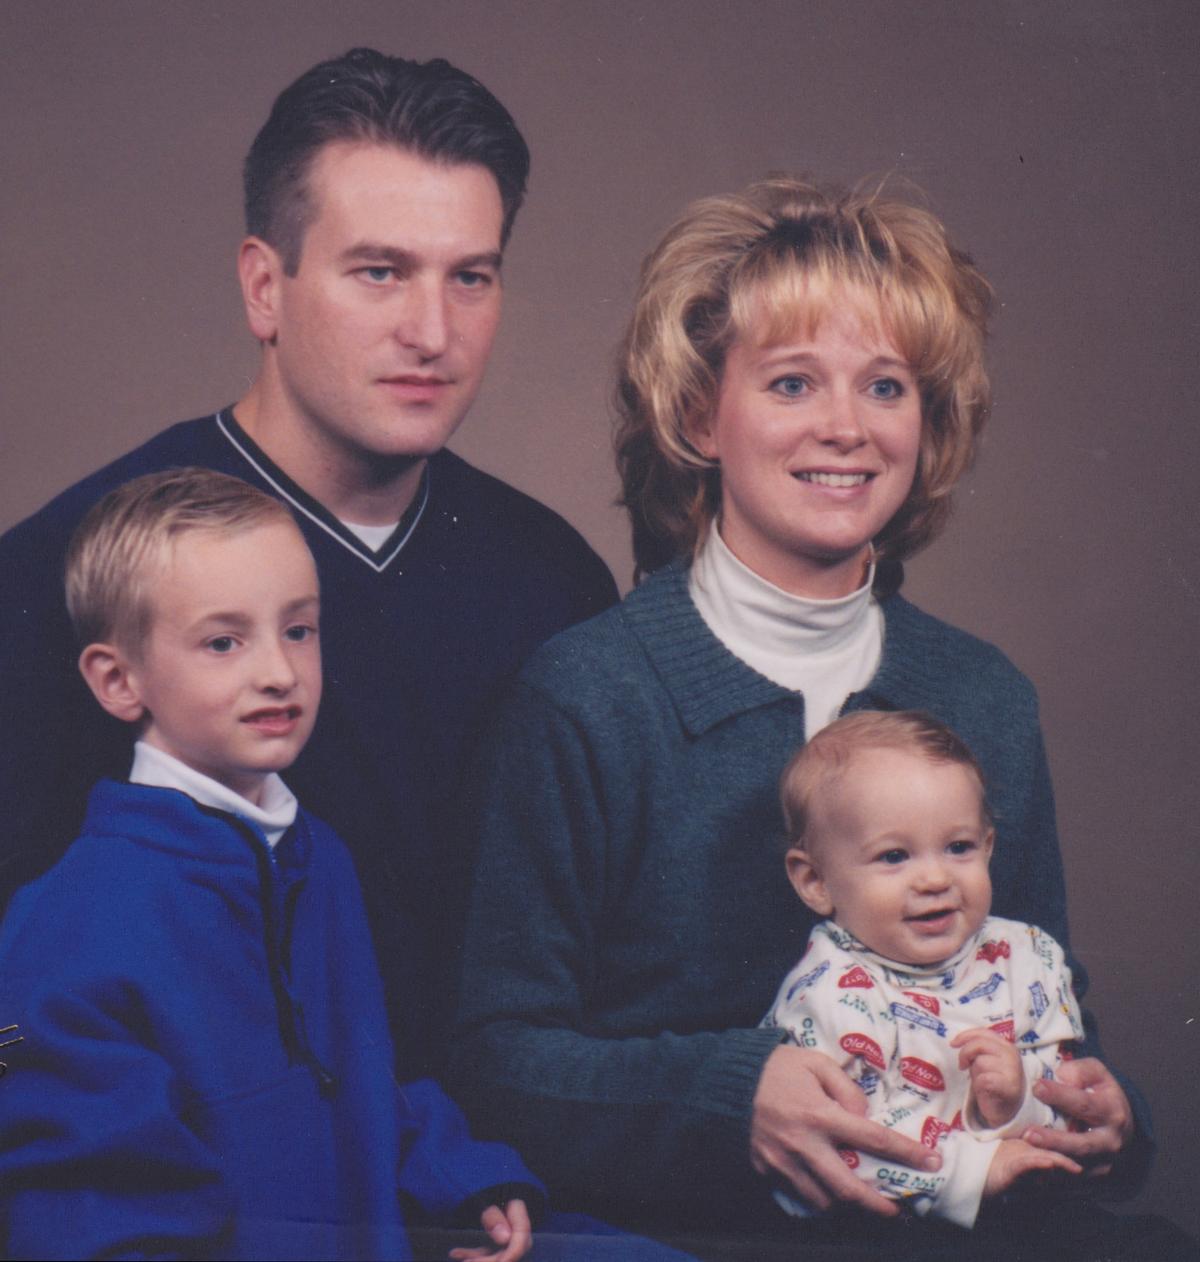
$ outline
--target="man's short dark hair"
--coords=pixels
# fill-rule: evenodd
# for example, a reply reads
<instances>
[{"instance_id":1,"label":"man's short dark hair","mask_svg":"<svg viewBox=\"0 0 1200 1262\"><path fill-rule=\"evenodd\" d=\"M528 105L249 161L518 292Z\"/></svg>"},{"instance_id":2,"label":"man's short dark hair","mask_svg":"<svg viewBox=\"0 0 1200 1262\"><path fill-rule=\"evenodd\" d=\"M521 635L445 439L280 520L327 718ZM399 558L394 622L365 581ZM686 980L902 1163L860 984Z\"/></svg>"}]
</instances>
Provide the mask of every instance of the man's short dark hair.
<instances>
[{"instance_id":1,"label":"man's short dark hair","mask_svg":"<svg viewBox=\"0 0 1200 1262\"><path fill-rule=\"evenodd\" d=\"M341 57L315 65L281 93L251 147L244 164L244 195L247 232L268 242L281 254L286 272L294 275L299 265L303 237L315 214L308 183L310 166L321 147L334 141L363 141L395 145L427 159L453 164L479 164L491 172L497 181L503 207L502 246L506 243L525 192L530 160L528 148L509 112L481 83L443 59L421 62L388 56L368 48L355 48Z\"/></svg>"}]
</instances>

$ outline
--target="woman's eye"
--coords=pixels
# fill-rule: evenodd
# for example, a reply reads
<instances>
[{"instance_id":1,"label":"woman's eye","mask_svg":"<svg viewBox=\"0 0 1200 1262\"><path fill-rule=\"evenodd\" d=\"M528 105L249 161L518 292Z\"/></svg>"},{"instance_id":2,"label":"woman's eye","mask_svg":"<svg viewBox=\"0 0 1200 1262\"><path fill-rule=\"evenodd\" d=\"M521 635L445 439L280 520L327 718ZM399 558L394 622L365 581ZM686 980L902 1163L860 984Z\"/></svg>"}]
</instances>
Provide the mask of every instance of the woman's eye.
<instances>
[{"instance_id":1,"label":"woman's eye","mask_svg":"<svg viewBox=\"0 0 1200 1262\"><path fill-rule=\"evenodd\" d=\"M894 378L881 378L870 383L869 392L873 397L882 400L888 400L900 398L904 395L905 389L902 383Z\"/></svg>"},{"instance_id":2,"label":"woman's eye","mask_svg":"<svg viewBox=\"0 0 1200 1262\"><path fill-rule=\"evenodd\" d=\"M771 383L771 390L786 397L792 398L801 396L808 388L808 383L804 377L789 375L778 378Z\"/></svg>"},{"instance_id":3,"label":"woman's eye","mask_svg":"<svg viewBox=\"0 0 1200 1262\"><path fill-rule=\"evenodd\" d=\"M233 650L236 642L232 636L215 636L207 642L207 647L212 651L219 654L226 654Z\"/></svg>"}]
</instances>

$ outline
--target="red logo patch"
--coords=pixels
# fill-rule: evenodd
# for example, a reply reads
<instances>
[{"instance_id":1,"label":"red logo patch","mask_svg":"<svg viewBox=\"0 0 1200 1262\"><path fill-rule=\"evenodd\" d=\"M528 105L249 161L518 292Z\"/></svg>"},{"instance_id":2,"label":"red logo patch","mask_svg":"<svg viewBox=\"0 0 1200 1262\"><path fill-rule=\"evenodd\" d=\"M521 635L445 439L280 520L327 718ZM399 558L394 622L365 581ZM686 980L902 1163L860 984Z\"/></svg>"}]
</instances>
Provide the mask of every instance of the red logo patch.
<instances>
[{"instance_id":1,"label":"red logo patch","mask_svg":"<svg viewBox=\"0 0 1200 1262\"><path fill-rule=\"evenodd\" d=\"M1011 1018L994 1024L988 1027L1011 1043L1015 1043L1015 1031L1014 1022Z\"/></svg>"},{"instance_id":2,"label":"red logo patch","mask_svg":"<svg viewBox=\"0 0 1200 1262\"><path fill-rule=\"evenodd\" d=\"M944 1079L937 1067L930 1063L915 1057L902 1057L899 1066L902 1077L918 1086L928 1090L941 1091L945 1089Z\"/></svg>"},{"instance_id":3,"label":"red logo patch","mask_svg":"<svg viewBox=\"0 0 1200 1262\"><path fill-rule=\"evenodd\" d=\"M937 998L931 995L919 992L902 992L917 1005L921 1007L935 1015L940 1014L940 1004Z\"/></svg>"},{"instance_id":4,"label":"red logo patch","mask_svg":"<svg viewBox=\"0 0 1200 1262\"><path fill-rule=\"evenodd\" d=\"M863 1034L855 1032L844 1035L840 1040L840 1045L842 1049L851 1055L860 1057L869 1065L881 1071L887 1067L880 1046L874 1041Z\"/></svg>"},{"instance_id":5,"label":"red logo patch","mask_svg":"<svg viewBox=\"0 0 1200 1262\"><path fill-rule=\"evenodd\" d=\"M855 1150L843 1147L839 1147L837 1150L840 1157L850 1169L854 1169L859 1166L861 1160L859 1155Z\"/></svg>"},{"instance_id":6,"label":"red logo patch","mask_svg":"<svg viewBox=\"0 0 1200 1262\"><path fill-rule=\"evenodd\" d=\"M860 965L856 965L838 979L838 988L874 988L874 984L865 970Z\"/></svg>"},{"instance_id":7,"label":"red logo patch","mask_svg":"<svg viewBox=\"0 0 1200 1262\"><path fill-rule=\"evenodd\" d=\"M999 958L1011 958L1011 948L1007 940L988 940L980 946L977 952L976 958L985 960L990 963L994 963Z\"/></svg>"},{"instance_id":8,"label":"red logo patch","mask_svg":"<svg viewBox=\"0 0 1200 1262\"><path fill-rule=\"evenodd\" d=\"M922 1145L931 1149L936 1148L941 1138L952 1130L951 1126L935 1117L927 1117L922 1127L920 1139Z\"/></svg>"}]
</instances>

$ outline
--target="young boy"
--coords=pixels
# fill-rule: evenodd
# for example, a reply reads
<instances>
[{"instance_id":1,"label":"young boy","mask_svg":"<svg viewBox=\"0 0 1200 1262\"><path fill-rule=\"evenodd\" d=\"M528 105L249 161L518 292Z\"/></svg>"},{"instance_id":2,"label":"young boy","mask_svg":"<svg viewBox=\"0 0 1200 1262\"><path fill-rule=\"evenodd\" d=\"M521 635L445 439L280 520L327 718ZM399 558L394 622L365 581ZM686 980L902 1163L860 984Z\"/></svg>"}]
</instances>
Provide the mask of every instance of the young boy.
<instances>
[{"instance_id":1,"label":"young boy","mask_svg":"<svg viewBox=\"0 0 1200 1262\"><path fill-rule=\"evenodd\" d=\"M983 1198L998 1194L1028 1171L1058 1167L1078 1174L1080 1167L1061 1154L1033 1147L1019 1138L1027 1126L1053 1123L1057 1116L1029 1090L1039 1078L1051 1075L1083 1028L1060 946L1035 927L990 916L991 888L988 870L993 838L979 766L965 744L938 721L919 712L860 712L837 720L817 734L791 761L781 777L789 879L802 900L825 920L812 931L806 953L786 979L764 1024L785 1028L795 1043L833 1056L867 1095L869 1116L941 1150L944 1165L934 1175L846 1149L843 1159L883 1194L970 1228ZM802 1216L808 1210L779 1193L783 1208Z\"/></svg>"},{"instance_id":2,"label":"young boy","mask_svg":"<svg viewBox=\"0 0 1200 1262\"><path fill-rule=\"evenodd\" d=\"M100 782L92 793L81 836L56 867L14 899L0 934L0 1016L20 1027L0 1089L0 1195L7 1256L409 1257L400 1198L433 1216L481 1222L506 1262L524 1255L530 1243L526 1198L542 1199L541 1187L509 1148L471 1141L459 1110L429 1080L397 1088L379 978L355 873L339 839L298 805L277 774L293 762L311 732L321 694L318 576L302 537L285 506L235 478L205 470L185 469L140 478L110 493L84 519L67 554L67 602L83 648L78 664L88 686L107 713L141 728L129 783ZM489 1253L482 1248L454 1250L460 1259Z\"/></svg>"}]
</instances>

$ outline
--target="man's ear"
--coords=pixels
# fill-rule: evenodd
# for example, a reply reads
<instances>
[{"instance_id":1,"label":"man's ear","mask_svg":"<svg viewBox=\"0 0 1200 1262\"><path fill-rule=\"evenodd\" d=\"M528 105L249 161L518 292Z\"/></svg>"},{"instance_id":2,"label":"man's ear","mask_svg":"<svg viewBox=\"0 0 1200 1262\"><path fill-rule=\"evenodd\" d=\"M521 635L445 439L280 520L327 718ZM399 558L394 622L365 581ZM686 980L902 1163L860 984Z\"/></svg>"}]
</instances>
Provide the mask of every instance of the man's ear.
<instances>
[{"instance_id":1,"label":"man's ear","mask_svg":"<svg viewBox=\"0 0 1200 1262\"><path fill-rule=\"evenodd\" d=\"M104 643L95 643L87 646L80 655L78 664L82 675L99 704L111 715L125 722L139 722L147 712L141 698L140 690L127 658L118 646Z\"/></svg>"},{"instance_id":2,"label":"man's ear","mask_svg":"<svg viewBox=\"0 0 1200 1262\"><path fill-rule=\"evenodd\" d=\"M238 272L248 324L254 336L262 343L273 343L278 331L281 280L284 274L282 259L275 249L259 237L251 236L243 240L238 253Z\"/></svg>"},{"instance_id":3,"label":"man's ear","mask_svg":"<svg viewBox=\"0 0 1200 1262\"><path fill-rule=\"evenodd\" d=\"M818 869L808 852L798 846L787 851L786 864L789 879L800 898L819 916L826 919L833 914L834 908Z\"/></svg>"}]
</instances>

